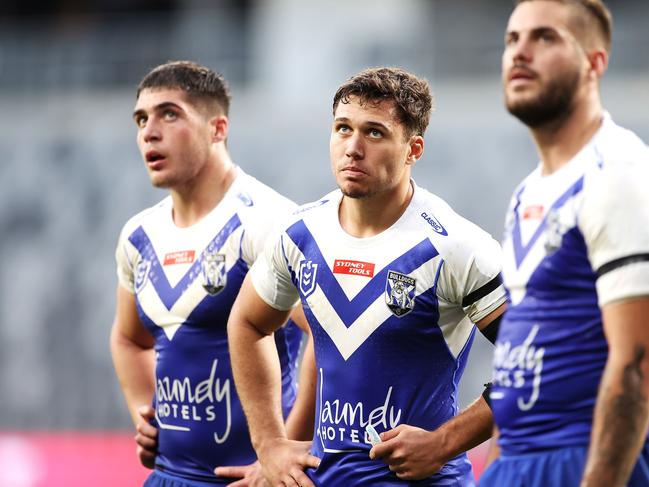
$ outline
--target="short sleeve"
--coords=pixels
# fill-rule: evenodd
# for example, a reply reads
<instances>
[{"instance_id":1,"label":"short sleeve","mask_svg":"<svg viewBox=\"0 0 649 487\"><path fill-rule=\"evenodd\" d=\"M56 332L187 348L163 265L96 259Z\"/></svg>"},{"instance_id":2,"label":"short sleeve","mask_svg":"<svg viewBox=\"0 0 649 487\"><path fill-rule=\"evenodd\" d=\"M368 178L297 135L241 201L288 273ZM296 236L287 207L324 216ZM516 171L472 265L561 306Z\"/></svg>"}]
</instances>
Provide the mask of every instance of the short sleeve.
<instances>
[{"instance_id":1,"label":"short sleeve","mask_svg":"<svg viewBox=\"0 0 649 487\"><path fill-rule=\"evenodd\" d=\"M478 322L505 302L506 296L501 274L502 262L502 252L499 243L488 234L476 227L469 238L465 238L445 259L440 280L440 292L447 300L460 306L473 323Z\"/></svg>"},{"instance_id":2,"label":"short sleeve","mask_svg":"<svg viewBox=\"0 0 649 487\"><path fill-rule=\"evenodd\" d=\"M288 310L296 306L299 300L299 294L292 281L284 251L282 233L268 239L263 252L253 265L250 272L253 285L261 298L270 306L278 310Z\"/></svg>"},{"instance_id":3,"label":"short sleeve","mask_svg":"<svg viewBox=\"0 0 649 487\"><path fill-rule=\"evenodd\" d=\"M135 293L134 278L134 262L132 253L133 249L132 246L128 240L125 229L123 229L119 237L115 253L115 257L117 266L117 275L119 284L131 293Z\"/></svg>"},{"instance_id":4,"label":"short sleeve","mask_svg":"<svg viewBox=\"0 0 649 487\"><path fill-rule=\"evenodd\" d=\"M649 159L643 163L619 163L606 166L596 173L589 174L578 215L578 225L584 237L591 266L597 274L597 292L600 306L618 300L638 296L649 295L649 191L645 188L649 177Z\"/></svg>"},{"instance_id":5,"label":"short sleeve","mask_svg":"<svg viewBox=\"0 0 649 487\"><path fill-rule=\"evenodd\" d=\"M259 255L263 253L266 242L270 235L275 233L290 216L297 206L294 202L284 197L277 194L272 194L271 196L255 203L255 206L245 209L247 218L243 237L241 243L241 254L244 261L250 266L258 259Z\"/></svg>"}]
</instances>

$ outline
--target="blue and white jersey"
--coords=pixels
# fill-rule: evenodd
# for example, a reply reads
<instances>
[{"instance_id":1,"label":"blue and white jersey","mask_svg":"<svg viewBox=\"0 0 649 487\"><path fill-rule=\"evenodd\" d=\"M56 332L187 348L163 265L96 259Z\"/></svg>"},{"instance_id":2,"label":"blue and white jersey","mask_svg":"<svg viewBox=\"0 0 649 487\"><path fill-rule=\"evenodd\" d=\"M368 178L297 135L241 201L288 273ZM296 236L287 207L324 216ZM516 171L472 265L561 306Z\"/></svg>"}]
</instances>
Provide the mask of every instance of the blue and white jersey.
<instances>
[{"instance_id":1,"label":"blue and white jersey","mask_svg":"<svg viewBox=\"0 0 649 487\"><path fill-rule=\"evenodd\" d=\"M275 241L269 240L264 254L251 269L253 284L261 297L275 309L288 309L301 300L314 337L318 382L313 454L321 458L320 468L307 471L318 486L404 485L381 460L370 460L368 453L371 446L364 430L369 423L380 433L404 423L432 431L458 413L457 390L475 332L475 324L506 300L500 276L501 254L499 244L484 231L455 213L446 203L413 183L414 195L405 212L393 226L378 235L368 238L353 238L341 228L338 217L341 192L334 191L319 201L301 208ZM464 454L449 462L440 473L416 485L456 485L458 479L471 479L471 465Z\"/></svg>"},{"instance_id":2,"label":"blue and white jersey","mask_svg":"<svg viewBox=\"0 0 649 487\"><path fill-rule=\"evenodd\" d=\"M636 135L618 126L606 114L601 128L572 160L551 175L543 176L539 167L527 177L515 191L508 214L503 246L504 255L503 274L509 298L509 307L501 324L494 357L494 387L491 392L492 406L500 434L499 444L506 455L588 444L599 382L606 362L608 350L603 330L600 307L617 300L649 294L649 192L646 188L649 177L649 150Z\"/></svg>"},{"instance_id":3,"label":"blue and white jersey","mask_svg":"<svg viewBox=\"0 0 649 487\"><path fill-rule=\"evenodd\" d=\"M232 376L226 329L229 312L246 273L262 250L272 224L282 215L289 215L296 205L237 168L237 177L220 203L196 224L186 228L179 228L173 222L171 196L127 221L121 234L116 252L119 283L134 294L141 322L155 338L156 364L155 411L159 431L156 467L166 473L188 479L221 483L212 472L216 466L249 464L256 459ZM295 381L296 363L302 331L291 323L274 334L282 366L283 414L288 414L296 395Z\"/></svg>"}]
</instances>

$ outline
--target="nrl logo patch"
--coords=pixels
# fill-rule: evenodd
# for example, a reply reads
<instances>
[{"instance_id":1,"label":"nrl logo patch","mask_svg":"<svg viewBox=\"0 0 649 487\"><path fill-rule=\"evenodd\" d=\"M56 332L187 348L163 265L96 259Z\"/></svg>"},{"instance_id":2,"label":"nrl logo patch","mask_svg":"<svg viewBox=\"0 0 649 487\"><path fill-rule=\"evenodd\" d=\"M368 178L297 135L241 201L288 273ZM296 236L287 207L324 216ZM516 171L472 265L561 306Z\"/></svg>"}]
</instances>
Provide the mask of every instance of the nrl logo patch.
<instances>
[{"instance_id":1,"label":"nrl logo patch","mask_svg":"<svg viewBox=\"0 0 649 487\"><path fill-rule=\"evenodd\" d=\"M216 295L222 291L226 285L227 277L226 270L225 255L211 252L204 252L201 264L201 275L203 288L212 296Z\"/></svg>"},{"instance_id":2,"label":"nrl logo patch","mask_svg":"<svg viewBox=\"0 0 649 487\"><path fill-rule=\"evenodd\" d=\"M138 293L144 288L148 279L149 273L151 269L151 261L147 259L143 259L138 262L135 272L135 277L134 282L135 292Z\"/></svg>"},{"instance_id":3,"label":"nrl logo patch","mask_svg":"<svg viewBox=\"0 0 649 487\"><path fill-rule=\"evenodd\" d=\"M299 273L299 286L300 290L305 298L314 292L315 288L316 280L316 276L318 265L309 260L309 261L304 260L300 262Z\"/></svg>"},{"instance_id":4,"label":"nrl logo patch","mask_svg":"<svg viewBox=\"0 0 649 487\"><path fill-rule=\"evenodd\" d=\"M415 302L416 279L406 275L393 271L388 271L386 282L385 297L387 306L394 315L398 317L403 316L413 310Z\"/></svg>"}]
</instances>

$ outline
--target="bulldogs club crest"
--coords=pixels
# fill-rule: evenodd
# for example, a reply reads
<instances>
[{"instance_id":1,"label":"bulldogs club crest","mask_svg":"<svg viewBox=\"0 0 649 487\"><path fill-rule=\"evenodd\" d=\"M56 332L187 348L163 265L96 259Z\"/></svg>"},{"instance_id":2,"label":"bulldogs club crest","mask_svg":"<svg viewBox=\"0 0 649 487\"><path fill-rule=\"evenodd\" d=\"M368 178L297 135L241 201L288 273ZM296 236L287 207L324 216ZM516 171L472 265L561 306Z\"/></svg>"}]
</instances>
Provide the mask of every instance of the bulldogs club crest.
<instances>
[{"instance_id":1,"label":"bulldogs club crest","mask_svg":"<svg viewBox=\"0 0 649 487\"><path fill-rule=\"evenodd\" d=\"M567 229L562 224L559 213L555 209L548 212L546 219L546 228L545 232L546 240L544 247L547 255L551 254L557 251L561 247L563 235Z\"/></svg>"},{"instance_id":2,"label":"bulldogs club crest","mask_svg":"<svg viewBox=\"0 0 649 487\"><path fill-rule=\"evenodd\" d=\"M388 307L395 316L400 317L410 312L414 307L415 301L416 279L406 275L392 271L388 271L386 282L385 298Z\"/></svg>"},{"instance_id":3,"label":"bulldogs club crest","mask_svg":"<svg viewBox=\"0 0 649 487\"><path fill-rule=\"evenodd\" d=\"M315 288L316 280L316 276L318 265L309 260L309 261L304 260L300 262L299 273L299 287L304 297L307 297L314 292Z\"/></svg>"},{"instance_id":4,"label":"bulldogs club crest","mask_svg":"<svg viewBox=\"0 0 649 487\"><path fill-rule=\"evenodd\" d=\"M216 295L223 290L226 285L227 278L226 269L225 255L216 253L205 252L201 262L201 275L203 288L212 296Z\"/></svg>"},{"instance_id":5,"label":"bulldogs club crest","mask_svg":"<svg viewBox=\"0 0 649 487\"><path fill-rule=\"evenodd\" d=\"M138 293L142 290L148 281L149 273L151 269L151 261L147 259L142 259L136 264L135 277L134 282L135 292Z\"/></svg>"}]
</instances>

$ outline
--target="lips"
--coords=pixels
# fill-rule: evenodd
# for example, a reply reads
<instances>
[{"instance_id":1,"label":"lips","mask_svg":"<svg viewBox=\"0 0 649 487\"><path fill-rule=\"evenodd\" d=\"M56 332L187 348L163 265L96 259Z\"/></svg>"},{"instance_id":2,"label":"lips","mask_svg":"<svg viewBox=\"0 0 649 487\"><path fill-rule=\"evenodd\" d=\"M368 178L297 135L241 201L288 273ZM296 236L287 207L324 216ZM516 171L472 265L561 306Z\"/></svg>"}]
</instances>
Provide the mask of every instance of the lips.
<instances>
[{"instance_id":1,"label":"lips","mask_svg":"<svg viewBox=\"0 0 649 487\"><path fill-rule=\"evenodd\" d=\"M153 169L156 169L162 166L163 162L166 160L166 156L160 152L153 150L145 152L145 159L148 166Z\"/></svg>"},{"instance_id":2,"label":"lips","mask_svg":"<svg viewBox=\"0 0 649 487\"><path fill-rule=\"evenodd\" d=\"M536 78L536 74L530 69L525 67L518 66L513 68L509 71L508 77L508 81L516 81L520 80L524 81L529 80Z\"/></svg>"},{"instance_id":3,"label":"lips","mask_svg":"<svg viewBox=\"0 0 649 487\"><path fill-rule=\"evenodd\" d=\"M341 172L351 176L361 176L366 174L364 171L357 167L353 166L346 166L341 169Z\"/></svg>"}]
</instances>

